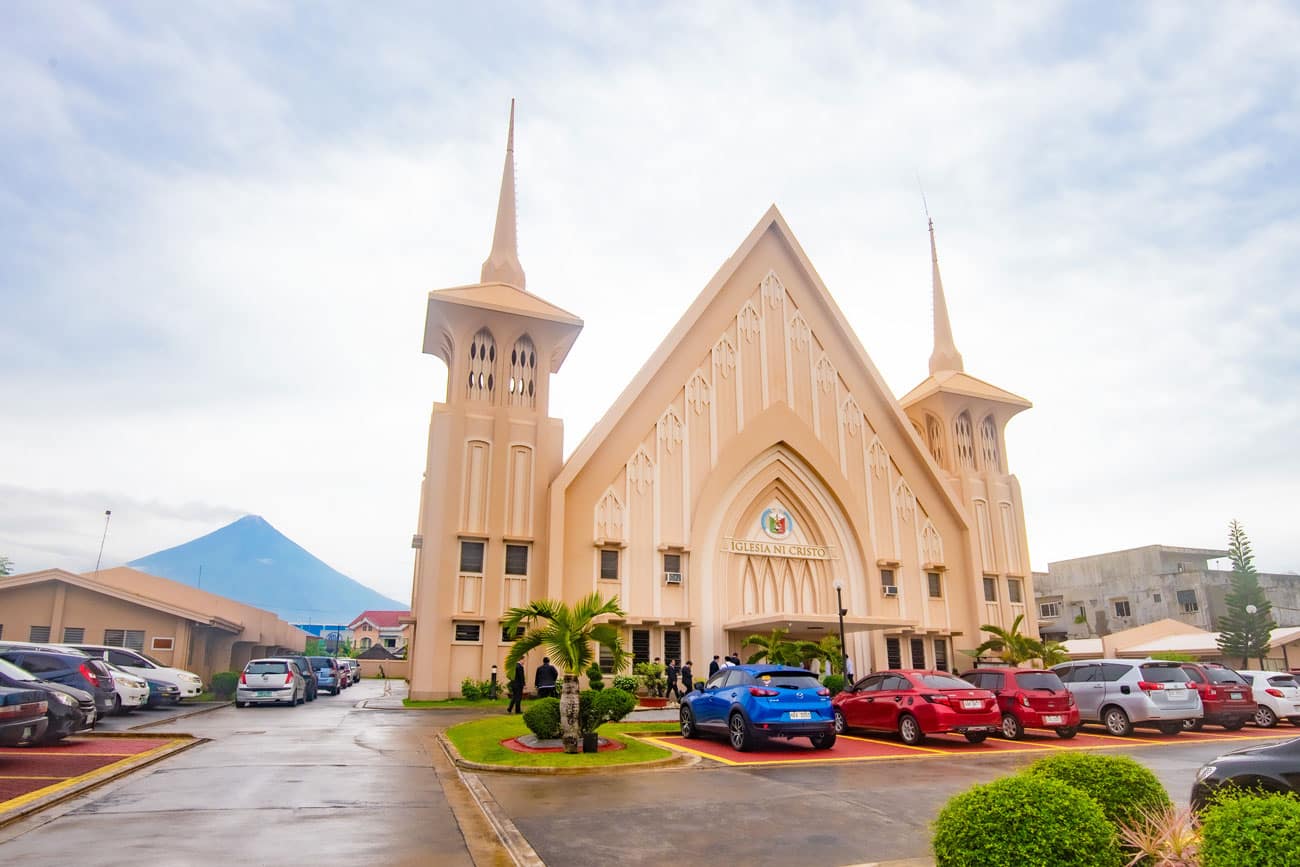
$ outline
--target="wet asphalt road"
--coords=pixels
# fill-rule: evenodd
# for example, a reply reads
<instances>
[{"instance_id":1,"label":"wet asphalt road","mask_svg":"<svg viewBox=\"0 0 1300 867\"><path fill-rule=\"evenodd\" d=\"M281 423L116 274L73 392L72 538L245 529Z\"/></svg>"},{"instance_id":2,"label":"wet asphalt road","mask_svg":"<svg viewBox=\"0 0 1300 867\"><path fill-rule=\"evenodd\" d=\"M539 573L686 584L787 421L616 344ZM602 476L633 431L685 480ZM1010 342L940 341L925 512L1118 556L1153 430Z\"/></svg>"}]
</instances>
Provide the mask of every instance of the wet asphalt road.
<instances>
[{"instance_id":1,"label":"wet asphalt road","mask_svg":"<svg viewBox=\"0 0 1300 867\"><path fill-rule=\"evenodd\" d=\"M178 730L213 740L23 822L0 829L0 865L179 865L433 864L454 867L473 864L432 763L429 715L412 712L354 709L356 702L381 693L382 683L367 680L335 696L297 707L224 708L148 729L148 734Z\"/></svg>"}]
</instances>

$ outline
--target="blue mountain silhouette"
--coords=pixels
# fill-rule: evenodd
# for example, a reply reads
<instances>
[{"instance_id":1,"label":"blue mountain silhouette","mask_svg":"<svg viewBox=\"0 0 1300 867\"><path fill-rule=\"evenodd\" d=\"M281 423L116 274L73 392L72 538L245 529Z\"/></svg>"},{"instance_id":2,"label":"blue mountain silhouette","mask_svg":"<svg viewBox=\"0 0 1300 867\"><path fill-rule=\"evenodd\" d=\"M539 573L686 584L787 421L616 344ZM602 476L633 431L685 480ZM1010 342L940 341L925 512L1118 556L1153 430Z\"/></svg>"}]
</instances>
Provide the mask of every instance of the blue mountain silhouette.
<instances>
[{"instance_id":1,"label":"blue mountain silhouette","mask_svg":"<svg viewBox=\"0 0 1300 867\"><path fill-rule=\"evenodd\" d=\"M366 609L395 610L409 608L409 603L395 601L337 571L279 532L260 516L247 515L218 530L177 546L132 561L127 565L270 611L291 623L346 624Z\"/></svg>"}]
</instances>

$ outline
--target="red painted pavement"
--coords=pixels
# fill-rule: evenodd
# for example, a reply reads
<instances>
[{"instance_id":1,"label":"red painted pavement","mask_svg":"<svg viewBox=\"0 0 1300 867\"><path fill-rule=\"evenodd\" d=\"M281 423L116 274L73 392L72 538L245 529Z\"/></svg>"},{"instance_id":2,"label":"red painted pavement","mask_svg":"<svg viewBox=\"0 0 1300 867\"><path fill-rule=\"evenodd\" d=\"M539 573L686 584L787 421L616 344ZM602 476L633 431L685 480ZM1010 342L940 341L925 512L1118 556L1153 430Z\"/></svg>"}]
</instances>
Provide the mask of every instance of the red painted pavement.
<instances>
[{"instance_id":1,"label":"red painted pavement","mask_svg":"<svg viewBox=\"0 0 1300 867\"><path fill-rule=\"evenodd\" d=\"M175 741L174 739L119 737L73 737L49 746L37 746L0 748L0 808L9 800L61 782L69 778L89 773L129 757Z\"/></svg>"}]
</instances>

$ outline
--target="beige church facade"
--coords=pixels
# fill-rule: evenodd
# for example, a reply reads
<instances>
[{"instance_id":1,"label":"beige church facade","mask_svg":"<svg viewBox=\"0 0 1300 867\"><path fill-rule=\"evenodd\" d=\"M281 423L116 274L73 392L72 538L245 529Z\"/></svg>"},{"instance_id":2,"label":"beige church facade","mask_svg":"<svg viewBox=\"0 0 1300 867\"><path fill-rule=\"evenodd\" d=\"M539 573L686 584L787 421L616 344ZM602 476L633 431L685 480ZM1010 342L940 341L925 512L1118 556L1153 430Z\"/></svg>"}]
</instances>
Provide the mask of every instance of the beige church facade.
<instances>
[{"instance_id":1,"label":"beige church facade","mask_svg":"<svg viewBox=\"0 0 1300 867\"><path fill-rule=\"evenodd\" d=\"M812 639L838 633L841 599L849 653L857 672L894 667L958 668L967 661L957 653L981 642L980 623L1009 624L1024 613L1026 632L1036 633L1023 501L1007 462L1004 426L1030 402L966 374L952 338L931 227L935 346L928 377L900 400L894 397L775 206L762 218L568 460L563 459L562 422L547 415L549 386L582 328L581 319L527 292L515 242L513 107L495 237L479 283L429 293L424 348L448 366L448 395L433 407L418 527L412 609L411 696L420 700L456 694L463 677L481 679L504 662L511 640L501 629L504 611L538 597L575 601L593 591L620 598L625 644L637 658L692 659L701 673L714 653L746 652L744 637L778 628Z\"/></svg>"}]
</instances>

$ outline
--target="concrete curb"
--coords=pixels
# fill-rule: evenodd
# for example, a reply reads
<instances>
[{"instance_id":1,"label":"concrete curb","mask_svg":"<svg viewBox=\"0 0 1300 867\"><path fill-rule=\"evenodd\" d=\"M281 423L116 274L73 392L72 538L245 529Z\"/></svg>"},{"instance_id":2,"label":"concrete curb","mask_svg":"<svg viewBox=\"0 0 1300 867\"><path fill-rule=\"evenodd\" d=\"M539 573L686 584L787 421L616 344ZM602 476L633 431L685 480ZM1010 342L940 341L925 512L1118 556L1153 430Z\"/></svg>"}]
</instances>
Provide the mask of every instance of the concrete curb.
<instances>
[{"instance_id":1,"label":"concrete curb","mask_svg":"<svg viewBox=\"0 0 1300 867\"><path fill-rule=\"evenodd\" d=\"M845 865L845 867L935 867L935 863L933 859L927 858L910 858L904 859L886 861L866 862L850 865Z\"/></svg>"},{"instance_id":2,"label":"concrete curb","mask_svg":"<svg viewBox=\"0 0 1300 867\"><path fill-rule=\"evenodd\" d=\"M225 701L210 704L204 707L193 709L185 713L176 714L165 719L151 720L129 728L127 732L141 731L156 726L165 725L180 720L232 706L233 702Z\"/></svg>"},{"instance_id":3,"label":"concrete curb","mask_svg":"<svg viewBox=\"0 0 1300 867\"><path fill-rule=\"evenodd\" d=\"M126 756L123 760L92 772L79 779L73 784L22 804L18 807L0 812L0 828L4 827L60 803L82 795L91 790L206 742L207 738L197 738L187 735L159 735L153 737L164 737L177 740L175 744L143 756ZM106 736L113 737L131 737L125 733L115 733Z\"/></svg>"},{"instance_id":4,"label":"concrete curb","mask_svg":"<svg viewBox=\"0 0 1300 867\"><path fill-rule=\"evenodd\" d=\"M699 756L673 752L669 757L642 762L595 767L560 767L510 766L476 762L465 759L443 732L438 732L437 737L452 760L459 768L485 772L530 775L575 775L602 774L690 767L700 762ZM633 733L619 732L628 735Z\"/></svg>"}]
</instances>

